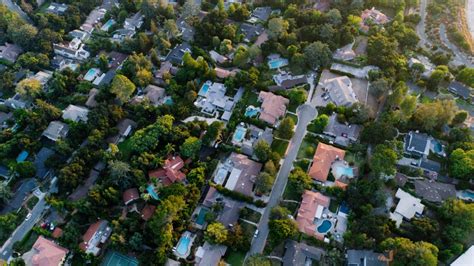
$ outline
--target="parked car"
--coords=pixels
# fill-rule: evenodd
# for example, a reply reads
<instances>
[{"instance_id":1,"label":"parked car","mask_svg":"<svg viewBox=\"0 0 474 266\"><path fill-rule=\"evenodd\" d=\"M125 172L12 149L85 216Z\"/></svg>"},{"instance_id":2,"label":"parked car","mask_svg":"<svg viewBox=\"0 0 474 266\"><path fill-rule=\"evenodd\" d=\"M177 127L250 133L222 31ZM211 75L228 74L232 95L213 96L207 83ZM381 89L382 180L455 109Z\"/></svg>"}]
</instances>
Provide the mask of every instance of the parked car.
<instances>
[{"instance_id":1,"label":"parked car","mask_svg":"<svg viewBox=\"0 0 474 266\"><path fill-rule=\"evenodd\" d=\"M256 238L258 236L259 232L259 230L257 229L254 234L254 238Z\"/></svg>"},{"instance_id":2,"label":"parked car","mask_svg":"<svg viewBox=\"0 0 474 266\"><path fill-rule=\"evenodd\" d=\"M32 214L30 213L28 213L25 219L25 221L27 221L31 218Z\"/></svg>"}]
</instances>

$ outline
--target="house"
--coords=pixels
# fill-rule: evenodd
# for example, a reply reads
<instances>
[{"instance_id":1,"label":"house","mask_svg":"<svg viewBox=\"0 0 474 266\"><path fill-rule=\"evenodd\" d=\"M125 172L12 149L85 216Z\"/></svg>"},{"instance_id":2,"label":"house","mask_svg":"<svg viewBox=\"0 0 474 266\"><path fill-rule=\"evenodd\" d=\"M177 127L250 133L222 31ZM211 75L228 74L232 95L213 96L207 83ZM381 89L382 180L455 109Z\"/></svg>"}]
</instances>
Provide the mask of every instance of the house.
<instances>
[{"instance_id":1,"label":"house","mask_svg":"<svg viewBox=\"0 0 474 266\"><path fill-rule=\"evenodd\" d=\"M105 16L107 12L107 10L103 8L99 7L97 7L91 11L85 21L80 27L80 29L88 33L92 33L95 28L95 27Z\"/></svg>"},{"instance_id":2,"label":"house","mask_svg":"<svg viewBox=\"0 0 474 266\"><path fill-rule=\"evenodd\" d=\"M343 160L345 155L345 151L330 145L325 144L319 141L316 151L314 155L313 160L311 167L309 171L309 176L315 180L324 183L327 181L327 178L332 165L334 162Z\"/></svg>"},{"instance_id":3,"label":"house","mask_svg":"<svg viewBox=\"0 0 474 266\"><path fill-rule=\"evenodd\" d=\"M431 137L428 135L424 133L420 133L417 131L411 131L405 136L404 143L405 153L415 156L419 157L423 157L425 158L429 155L431 142Z\"/></svg>"},{"instance_id":4,"label":"house","mask_svg":"<svg viewBox=\"0 0 474 266\"><path fill-rule=\"evenodd\" d=\"M347 261L347 265L354 266L388 266L393 259L393 254L391 253L388 255L380 253L377 253L371 250L347 250L346 255Z\"/></svg>"},{"instance_id":5,"label":"house","mask_svg":"<svg viewBox=\"0 0 474 266\"><path fill-rule=\"evenodd\" d=\"M424 205L421 202L421 200L415 197L399 188L396 193L395 197L399 199L399 201L394 212L390 213L390 218L395 222L397 227L399 227L403 220L403 219L410 220L417 215L421 215L424 209Z\"/></svg>"},{"instance_id":6,"label":"house","mask_svg":"<svg viewBox=\"0 0 474 266\"><path fill-rule=\"evenodd\" d=\"M324 236L317 231L316 220L321 219L323 214L324 209L329 207L330 203L330 198L318 192L308 191L310 190L305 190L302 196L302 200L297 214L296 221L299 231L308 235L313 236L323 241Z\"/></svg>"},{"instance_id":7,"label":"house","mask_svg":"<svg viewBox=\"0 0 474 266\"><path fill-rule=\"evenodd\" d=\"M345 61L349 61L353 60L356 56L356 54L354 50L352 48L354 43L351 43L337 49L333 54L333 58L337 60Z\"/></svg>"},{"instance_id":8,"label":"house","mask_svg":"<svg viewBox=\"0 0 474 266\"><path fill-rule=\"evenodd\" d=\"M240 26L240 31L244 36L243 41L247 43L249 43L258 38L264 31L264 27L260 24L253 25L248 23L242 23Z\"/></svg>"},{"instance_id":9,"label":"house","mask_svg":"<svg viewBox=\"0 0 474 266\"><path fill-rule=\"evenodd\" d=\"M145 221L148 221L153 215L156 209L156 206L148 204L146 204L142 210L140 214L142 219Z\"/></svg>"},{"instance_id":10,"label":"house","mask_svg":"<svg viewBox=\"0 0 474 266\"><path fill-rule=\"evenodd\" d=\"M107 54L108 62L108 68L114 70L119 69L122 65L124 61L128 58L128 55L126 54L115 51L112 51Z\"/></svg>"},{"instance_id":11,"label":"house","mask_svg":"<svg viewBox=\"0 0 474 266\"><path fill-rule=\"evenodd\" d=\"M152 105L154 106L158 106L164 103L164 101L166 94L165 89L154 85L149 84L144 90L144 95L136 96L131 100L131 103L134 104L141 103L146 100L147 101Z\"/></svg>"},{"instance_id":12,"label":"house","mask_svg":"<svg viewBox=\"0 0 474 266\"><path fill-rule=\"evenodd\" d=\"M125 20L124 25L124 29L131 30L137 31L143 24L144 20L144 15L141 14L141 12L138 12L133 15L133 16L126 19Z\"/></svg>"},{"instance_id":13,"label":"house","mask_svg":"<svg viewBox=\"0 0 474 266\"><path fill-rule=\"evenodd\" d=\"M194 40L194 37L195 31L193 27L187 23L184 17L181 17L176 20L176 22L177 26L180 32L180 35L183 40L187 42L190 42Z\"/></svg>"},{"instance_id":14,"label":"house","mask_svg":"<svg viewBox=\"0 0 474 266\"><path fill-rule=\"evenodd\" d=\"M213 61L219 64L223 64L227 62L229 59L226 57L220 54L213 50L212 49L209 53L210 56Z\"/></svg>"},{"instance_id":15,"label":"house","mask_svg":"<svg viewBox=\"0 0 474 266\"><path fill-rule=\"evenodd\" d=\"M40 149L40 150L36 155L33 164L35 166L36 172L35 174L38 179L42 180L46 178L49 174L50 173L50 169L46 166L46 162L49 158L55 154L55 152L48 148L44 147Z\"/></svg>"},{"instance_id":16,"label":"house","mask_svg":"<svg viewBox=\"0 0 474 266\"><path fill-rule=\"evenodd\" d=\"M346 147L350 145L349 144L357 142L362 128L360 125L353 125L346 123L341 123L337 121L337 116L338 115L334 114L330 116L328 125L324 128L323 134L332 138L336 144Z\"/></svg>"},{"instance_id":17,"label":"house","mask_svg":"<svg viewBox=\"0 0 474 266\"><path fill-rule=\"evenodd\" d=\"M321 261L321 258L325 255L325 251L320 248L311 246L304 243L300 243L293 240L287 240L285 244L285 252L283 258L282 257L283 262L283 266L306 265L314 265L313 261L316 262Z\"/></svg>"},{"instance_id":18,"label":"house","mask_svg":"<svg viewBox=\"0 0 474 266\"><path fill-rule=\"evenodd\" d=\"M115 31L112 37L112 41L117 42L122 42L126 39L131 39L136 33L136 31L135 30L127 29L119 29Z\"/></svg>"},{"instance_id":19,"label":"house","mask_svg":"<svg viewBox=\"0 0 474 266\"><path fill-rule=\"evenodd\" d=\"M456 197L456 190L454 185L437 182L433 180L428 180L425 179L421 180L414 180L415 190L416 194L423 199L428 201L437 203L441 203L447 199Z\"/></svg>"},{"instance_id":20,"label":"house","mask_svg":"<svg viewBox=\"0 0 474 266\"><path fill-rule=\"evenodd\" d=\"M0 177L5 178L3 179L8 179L10 175L10 170L6 167L2 165L0 165Z\"/></svg>"},{"instance_id":21,"label":"house","mask_svg":"<svg viewBox=\"0 0 474 266\"><path fill-rule=\"evenodd\" d=\"M327 79L323 82L323 90L327 92L331 100L338 106L350 106L358 102L358 100L352 87L352 83L349 77L345 76L341 76L333 78Z\"/></svg>"},{"instance_id":22,"label":"house","mask_svg":"<svg viewBox=\"0 0 474 266\"><path fill-rule=\"evenodd\" d=\"M99 92L99 90L95 88L92 88L89 92L87 101L86 101L85 105L88 107L92 108L97 106L98 104L96 100L97 99L95 99Z\"/></svg>"},{"instance_id":23,"label":"house","mask_svg":"<svg viewBox=\"0 0 474 266\"><path fill-rule=\"evenodd\" d=\"M98 77L94 80L93 85L101 87L100 86L110 85L112 81L116 74L116 71L112 69L110 69L110 70Z\"/></svg>"},{"instance_id":24,"label":"house","mask_svg":"<svg viewBox=\"0 0 474 266\"><path fill-rule=\"evenodd\" d=\"M7 99L4 104L8 107L14 109L23 109L27 108L31 105L31 101L27 99L22 97L20 94L16 93L14 96Z\"/></svg>"},{"instance_id":25,"label":"house","mask_svg":"<svg viewBox=\"0 0 474 266\"><path fill-rule=\"evenodd\" d=\"M108 21L103 25L102 26L100 29L101 31L108 32L110 28L116 24L117 22L113 19L108 19L110 20L106 20Z\"/></svg>"},{"instance_id":26,"label":"house","mask_svg":"<svg viewBox=\"0 0 474 266\"><path fill-rule=\"evenodd\" d=\"M83 107L70 104L63 112L62 118L65 120L70 120L74 122L87 122L88 118L89 109Z\"/></svg>"},{"instance_id":27,"label":"house","mask_svg":"<svg viewBox=\"0 0 474 266\"><path fill-rule=\"evenodd\" d=\"M133 202L140 198L140 196L137 188L131 188L124 191L122 197L123 197L123 201L125 205L128 205Z\"/></svg>"},{"instance_id":28,"label":"house","mask_svg":"<svg viewBox=\"0 0 474 266\"><path fill-rule=\"evenodd\" d=\"M466 251L455 260L451 263L451 266L471 266L473 265L473 261L472 259L474 256L474 245L471 245Z\"/></svg>"},{"instance_id":29,"label":"house","mask_svg":"<svg viewBox=\"0 0 474 266\"><path fill-rule=\"evenodd\" d=\"M419 160L420 161L418 165L419 166L418 168L422 169L424 176L428 177L432 179L436 179L437 178L439 173L441 170L441 164L438 162L431 160L423 158Z\"/></svg>"},{"instance_id":30,"label":"house","mask_svg":"<svg viewBox=\"0 0 474 266\"><path fill-rule=\"evenodd\" d=\"M131 134L132 130L137 126L137 123L130 119L126 118L121 120L117 123L116 127L118 130L117 134L111 137L107 138L107 142L110 143L117 144L123 141L127 137Z\"/></svg>"},{"instance_id":31,"label":"house","mask_svg":"<svg viewBox=\"0 0 474 266\"><path fill-rule=\"evenodd\" d=\"M285 115L287 106L289 103L288 99L278 95L276 95L270 92L261 91L258 97L258 101L262 102L260 115L259 118L260 120L270 124L270 125L274 125L279 119Z\"/></svg>"},{"instance_id":32,"label":"house","mask_svg":"<svg viewBox=\"0 0 474 266\"><path fill-rule=\"evenodd\" d=\"M19 46L14 44L6 43L5 44L0 46L0 59L6 60L7 61L11 63L15 63L18 57L23 51L23 49Z\"/></svg>"},{"instance_id":33,"label":"house","mask_svg":"<svg viewBox=\"0 0 474 266\"><path fill-rule=\"evenodd\" d=\"M22 257L26 265L39 266L60 266L64 264L67 255L69 251L68 249L64 248L52 241L40 235L35 242L32 247L30 251L26 252Z\"/></svg>"},{"instance_id":34,"label":"house","mask_svg":"<svg viewBox=\"0 0 474 266\"><path fill-rule=\"evenodd\" d=\"M75 191L68 196L69 201L70 200L75 201L85 198L87 196L90 189L96 182L100 175L100 170L96 167L93 168L95 169L90 170L89 174L87 178L83 184L77 187Z\"/></svg>"},{"instance_id":35,"label":"house","mask_svg":"<svg viewBox=\"0 0 474 266\"><path fill-rule=\"evenodd\" d=\"M218 67L215 67L214 70L216 72L216 76L221 79L224 79L230 77L235 77L238 71L238 69L233 69L235 70L230 71L226 69Z\"/></svg>"},{"instance_id":36,"label":"house","mask_svg":"<svg viewBox=\"0 0 474 266\"><path fill-rule=\"evenodd\" d=\"M51 66L55 69L61 71L65 69L65 68L69 68L74 71L80 66L73 60L59 55L55 55L51 61Z\"/></svg>"},{"instance_id":37,"label":"house","mask_svg":"<svg viewBox=\"0 0 474 266\"><path fill-rule=\"evenodd\" d=\"M408 180L408 176L406 176L406 175L399 172L398 171L395 175L394 179L398 187L404 187Z\"/></svg>"},{"instance_id":38,"label":"house","mask_svg":"<svg viewBox=\"0 0 474 266\"><path fill-rule=\"evenodd\" d=\"M165 62L161 62L159 70L155 72L155 78L159 79L164 80L166 75L170 74L170 72L173 66L171 62L167 61L163 61Z\"/></svg>"},{"instance_id":39,"label":"house","mask_svg":"<svg viewBox=\"0 0 474 266\"><path fill-rule=\"evenodd\" d=\"M49 81L52 77L52 75L53 73L49 71L38 71L36 74L31 77L31 79L34 79L40 82L41 86L44 87Z\"/></svg>"},{"instance_id":40,"label":"house","mask_svg":"<svg viewBox=\"0 0 474 266\"><path fill-rule=\"evenodd\" d=\"M361 16L362 20L360 23L360 27L362 31L367 32L368 32L369 29L371 25L381 25L385 24L389 22L389 18L384 14L380 11L372 7L372 9L367 9L362 12Z\"/></svg>"},{"instance_id":41,"label":"house","mask_svg":"<svg viewBox=\"0 0 474 266\"><path fill-rule=\"evenodd\" d=\"M56 55L58 55L77 60L83 60L87 59L90 55L89 51L84 50L84 44L80 39L74 38L70 43L66 42L57 44L53 44L53 48Z\"/></svg>"},{"instance_id":42,"label":"house","mask_svg":"<svg viewBox=\"0 0 474 266\"><path fill-rule=\"evenodd\" d=\"M218 265L221 260L221 258L225 255L227 248L227 246L223 245L213 245L206 241L202 246L198 247L198 248L195 254L195 266L199 266Z\"/></svg>"},{"instance_id":43,"label":"house","mask_svg":"<svg viewBox=\"0 0 474 266\"><path fill-rule=\"evenodd\" d=\"M101 246L107 241L111 234L112 230L108 225L108 221L104 220L100 220L95 223L89 226L88 230L86 232L82 237L82 241L79 245L79 248L87 254L91 254L95 256L99 255L101 250Z\"/></svg>"},{"instance_id":44,"label":"house","mask_svg":"<svg viewBox=\"0 0 474 266\"><path fill-rule=\"evenodd\" d=\"M86 42L90 37L90 33L77 29L74 30L68 33L68 37L69 36L74 39L75 38L76 38L82 41L82 42Z\"/></svg>"},{"instance_id":45,"label":"house","mask_svg":"<svg viewBox=\"0 0 474 266\"><path fill-rule=\"evenodd\" d=\"M43 130L42 136L44 136L49 139L53 141L58 141L56 140L62 139L66 137L69 130L69 126L66 124L59 121L52 121L44 131Z\"/></svg>"},{"instance_id":46,"label":"house","mask_svg":"<svg viewBox=\"0 0 474 266\"><path fill-rule=\"evenodd\" d=\"M0 112L0 129L8 127L7 126L7 121L8 121L13 117L13 113L11 112L7 113L3 112Z\"/></svg>"},{"instance_id":47,"label":"house","mask_svg":"<svg viewBox=\"0 0 474 266\"><path fill-rule=\"evenodd\" d=\"M454 81L449 84L448 89L450 92L461 98L470 102L471 102L473 98L472 93L472 88L461 83L456 81Z\"/></svg>"},{"instance_id":48,"label":"house","mask_svg":"<svg viewBox=\"0 0 474 266\"><path fill-rule=\"evenodd\" d=\"M166 186L176 182L183 182L187 176L180 170L185 166L183 159L179 156L169 156L165 161L163 167L151 171L150 170L148 174L150 178L157 178Z\"/></svg>"},{"instance_id":49,"label":"house","mask_svg":"<svg viewBox=\"0 0 474 266\"><path fill-rule=\"evenodd\" d=\"M67 4L61 3L52 2L46 10L45 12L57 15L64 15L68 8Z\"/></svg>"},{"instance_id":50,"label":"house","mask_svg":"<svg viewBox=\"0 0 474 266\"><path fill-rule=\"evenodd\" d=\"M185 42L184 43L177 45L169 52L167 56L165 61L168 61L175 65L182 65L182 60L185 53L190 53L191 55L191 46L189 43Z\"/></svg>"},{"instance_id":51,"label":"house","mask_svg":"<svg viewBox=\"0 0 474 266\"><path fill-rule=\"evenodd\" d=\"M272 11L271 7L267 6L263 7L258 7L254 9L249 20L249 21L254 22L258 22L258 21L262 22L266 22L270 16Z\"/></svg>"},{"instance_id":52,"label":"house","mask_svg":"<svg viewBox=\"0 0 474 266\"><path fill-rule=\"evenodd\" d=\"M285 89L284 90L290 89L297 86L302 85L307 83L307 79L305 75L299 75L295 76L291 75L291 73L284 71L280 71L279 73L273 76L273 80L278 85L268 89L273 90Z\"/></svg>"},{"instance_id":53,"label":"house","mask_svg":"<svg viewBox=\"0 0 474 266\"><path fill-rule=\"evenodd\" d=\"M260 172L262 165L261 163L258 163L250 159L245 155L232 152L223 164L221 161L217 167L216 166L216 171L213 179L215 183L224 186L226 189L235 191L243 194L249 196L253 196L253 189L255 181Z\"/></svg>"},{"instance_id":54,"label":"house","mask_svg":"<svg viewBox=\"0 0 474 266\"><path fill-rule=\"evenodd\" d=\"M266 142L270 145L272 144L273 140L273 129L269 127L267 127L263 130L251 124L248 128L248 138L244 138L241 144L241 152L249 156L252 156L254 152L254 148L257 143L261 140Z\"/></svg>"},{"instance_id":55,"label":"house","mask_svg":"<svg viewBox=\"0 0 474 266\"><path fill-rule=\"evenodd\" d=\"M216 220L221 223L227 227L231 227L237 223L239 219L240 214L240 210L245 206L245 203L231 199L222 195L214 187L210 187L204 199L202 205L210 209L216 205L220 205L221 209L220 213L218 215Z\"/></svg>"},{"instance_id":56,"label":"house","mask_svg":"<svg viewBox=\"0 0 474 266\"><path fill-rule=\"evenodd\" d=\"M198 97L194 103L194 105L198 108L204 113L210 115L216 115L218 111L228 112L230 113L235 105L234 98L225 95L226 93L226 87L221 83L216 82L206 81L202 86L198 93Z\"/></svg>"}]
</instances>

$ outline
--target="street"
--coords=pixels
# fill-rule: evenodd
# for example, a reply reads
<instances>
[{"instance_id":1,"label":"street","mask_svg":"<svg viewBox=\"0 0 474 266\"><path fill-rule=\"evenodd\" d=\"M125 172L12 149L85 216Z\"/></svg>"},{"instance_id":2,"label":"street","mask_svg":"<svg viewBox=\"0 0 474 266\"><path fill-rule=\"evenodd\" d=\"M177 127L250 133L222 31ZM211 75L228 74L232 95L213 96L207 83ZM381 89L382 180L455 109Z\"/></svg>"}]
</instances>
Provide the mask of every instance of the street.
<instances>
[{"instance_id":1,"label":"street","mask_svg":"<svg viewBox=\"0 0 474 266\"><path fill-rule=\"evenodd\" d=\"M426 21L426 14L427 0L421 0L420 3L420 15L421 19L419 23L416 28L417 35L419 36L420 40L420 46L427 48L427 44L430 44L430 41L429 41L425 31Z\"/></svg>"},{"instance_id":2,"label":"street","mask_svg":"<svg viewBox=\"0 0 474 266\"><path fill-rule=\"evenodd\" d=\"M288 178L288 176L293 167L293 163L295 160L299 149L306 132L307 125L316 117L317 113L315 108L308 104L304 104L299 107L297 111L298 117L298 123L293 137L290 142L288 150L274 184L268 202L258 226L259 233L257 237L253 239L248 255L252 255L258 253L262 253L264 249L269 230L268 226L269 216L272 208L278 204L283 194Z\"/></svg>"},{"instance_id":3,"label":"street","mask_svg":"<svg viewBox=\"0 0 474 266\"><path fill-rule=\"evenodd\" d=\"M440 38L444 45L445 45L452 51L453 55L453 57L452 62L456 65L465 65L469 67L474 67L474 65L465 54L461 51L460 51L458 47L450 42L447 36L445 24L441 24L439 28L439 30Z\"/></svg>"},{"instance_id":4,"label":"street","mask_svg":"<svg viewBox=\"0 0 474 266\"><path fill-rule=\"evenodd\" d=\"M31 24L32 22L31 20L25 12L17 5L11 0L0 0L0 3L5 5L7 8L16 13L27 22Z\"/></svg>"},{"instance_id":5,"label":"street","mask_svg":"<svg viewBox=\"0 0 474 266\"><path fill-rule=\"evenodd\" d=\"M31 213L31 217L27 221L23 221L15 230L7 241L3 245L0 250L0 259L8 261L12 254L12 248L14 243L23 239L26 234L32 229L34 225L40 218L46 206L45 197L46 194L39 191L39 189L35 191L35 195L39 198L39 200L33 209Z\"/></svg>"}]
</instances>

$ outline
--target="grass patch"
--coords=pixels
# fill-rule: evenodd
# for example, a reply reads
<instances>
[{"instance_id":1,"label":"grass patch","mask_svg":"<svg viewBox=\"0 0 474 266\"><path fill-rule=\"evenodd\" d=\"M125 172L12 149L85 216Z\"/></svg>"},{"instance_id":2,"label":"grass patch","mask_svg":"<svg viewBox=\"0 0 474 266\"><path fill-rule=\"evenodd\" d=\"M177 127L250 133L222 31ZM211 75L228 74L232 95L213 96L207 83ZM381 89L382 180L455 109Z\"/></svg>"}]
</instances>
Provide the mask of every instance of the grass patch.
<instances>
[{"instance_id":1,"label":"grass patch","mask_svg":"<svg viewBox=\"0 0 474 266\"><path fill-rule=\"evenodd\" d=\"M35 242L39 236L37 233L32 230L30 230L24 237L22 240L15 243L14 242L13 249L17 252L18 252L22 254L30 250Z\"/></svg>"},{"instance_id":2,"label":"grass patch","mask_svg":"<svg viewBox=\"0 0 474 266\"><path fill-rule=\"evenodd\" d=\"M318 139L317 141L314 137L307 135L303 140L297 155L297 159L311 159L313 156L315 151L318 144Z\"/></svg>"},{"instance_id":3,"label":"grass patch","mask_svg":"<svg viewBox=\"0 0 474 266\"><path fill-rule=\"evenodd\" d=\"M257 223L260 221L261 215L260 213L246 207L244 207L240 212L240 218L256 223Z\"/></svg>"},{"instance_id":4,"label":"grass patch","mask_svg":"<svg viewBox=\"0 0 474 266\"><path fill-rule=\"evenodd\" d=\"M33 208L37 203L39 200L36 196L31 197L27 202L26 205L30 210L33 209Z\"/></svg>"},{"instance_id":5,"label":"grass patch","mask_svg":"<svg viewBox=\"0 0 474 266\"><path fill-rule=\"evenodd\" d=\"M361 155L353 153L349 151L347 151L345 156L344 158L349 164L353 164L354 166L359 167L359 168L363 166L365 162L365 158Z\"/></svg>"},{"instance_id":6,"label":"grass patch","mask_svg":"<svg viewBox=\"0 0 474 266\"><path fill-rule=\"evenodd\" d=\"M240 266L244 264L245 254L244 252L236 251L229 249L228 248L229 252L227 252L225 259L226 262L232 266Z\"/></svg>"},{"instance_id":7,"label":"grass patch","mask_svg":"<svg viewBox=\"0 0 474 266\"><path fill-rule=\"evenodd\" d=\"M302 160L298 160L294 162L294 166L297 167L299 167L305 171L307 171L311 162L310 160L306 159L300 159Z\"/></svg>"},{"instance_id":8,"label":"grass patch","mask_svg":"<svg viewBox=\"0 0 474 266\"><path fill-rule=\"evenodd\" d=\"M131 139L129 138L118 144L118 147L122 155L123 159L129 159L131 155L132 152Z\"/></svg>"},{"instance_id":9,"label":"grass patch","mask_svg":"<svg viewBox=\"0 0 474 266\"><path fill-rule=\"evenodd\" d=\"M292 200L298 201L301 200L301 194L297 192L295 185L292 182L288 182L285 188L285 190L283 194L283 199Z\"/></svg>"},{"instance_id":10,"label":"grass patch","mask_svg":"<svg viewBox=\"0 0 474 266\"><path fill-rule=\"evenodd\" d=\"M284 207L288 209L293 216L296 212L298 208L299 204L292 202L282 202L281 201L280 206Z\"/></svg>"},{"instance_id":11,"label":"grass patch","mask_svg":"<svg viewBox=\"0 0 474 266\"><path fill-rule=\"evenodd\" d=\"M296 125L298 121L297 115L289 113L287 113L285 117L288 117L292 119L295 124Z\"/></svg>"},{"instance_id":12,"label":"grass patch","mask_svg":"<svg viewBox=\"0 0 474 266\"><path fill-rule=\"evenodd\" d=\"M283 157L285 154L287 148L289 144L289 142L285 140L278 139L274 139L271 145L271 149L279 154Z\"/></svg>"},{"instance_id":13,"label":"grass patch","mask_svg":"<svg viewBox=\"0 0 474 266\"><path fill-rule=\"evenodd\" d=\"M239 224L242 227L244 234L248 239L252 240L255 232L257 228L253 225L248 223L243 222Z\"/></svg>"},{"instance_id":14,"label":"grass patch","mask_svg":"<svg viewBox=\"0 0 474 266\"><path fill-rule=\"evenodd\" d=\"M336 213L337 209L339 205L337 201L333 200L331 200L330 203L329 210L334 213Z\"/></svg>"},{"instance_id":15,"label":"grass patch","mask_svg":"<svg viewBox=\"0 0 474 266\"><path fill-rule=\"evenodd\" d=\"M252 92L251 94L250 92L248 99L247 98L247 103L248 105L252 105L256 107L260 106L261 104L258 100L258 96L257 94Z\"/></svg>"}]
</instances>

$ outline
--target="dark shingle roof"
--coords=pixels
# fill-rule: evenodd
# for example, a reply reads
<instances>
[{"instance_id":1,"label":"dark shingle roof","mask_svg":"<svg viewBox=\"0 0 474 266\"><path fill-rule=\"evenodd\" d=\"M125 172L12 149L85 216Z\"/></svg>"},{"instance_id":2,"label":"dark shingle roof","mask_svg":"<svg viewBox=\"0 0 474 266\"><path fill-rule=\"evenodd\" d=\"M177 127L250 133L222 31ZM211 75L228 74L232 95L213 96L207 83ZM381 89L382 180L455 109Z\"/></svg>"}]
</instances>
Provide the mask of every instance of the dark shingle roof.
<instances>
[{"instance_id":1,"label":"dark shingle roof","mask_svg":"<svg viewBox=\"0 0 474 266\"><path fill-rule=\"evenodd\" d=\"M457 95L465 99L470 99L471 97L471 89L463 84L459 82L454 81L449 84L448 90Z\"/></svg>"},{"instance_id":2,"label":"dark shingle roof","mask_svg":"<svg viewBox=\"0 0 474 266\"><path fill-rule=\"evenodd\" d=\"M418 196L426 200L433 202L441 202L448 198L452 198L456 197L456 190L454 185L441 183L435 181L429 180L417 180L414 182L416 193Z\"/></svg>"},{"instance_id":3,"label":"dark shingle roof","mask_svg":"<svg viewBox=\"0 0 474 266\"><path fill-rule=\"evenodd\" d=\"M41 179L42 179L46 176L50 169L46 167L45 163L47 159L55 153L54 151L48 148L43 147L36 155L36 158L34 162L34 165L36 169L36 176Z\"/></svg>"},{"instance_id":4,"label":"dark shingle roof","mask_svg":"<svg viewBox=\"0 0 474 266\"><path fill-rule=\"evenodd\" d=\"M306 262L308 260L312 260L319 261L325 252L323 249L311 246L291 240L288 240L285 245L286 250L283 259L283 266L304 265L308 265ZM313 264L311 263L308 264L311 265Z\"/></svg>"}]
</instances>

